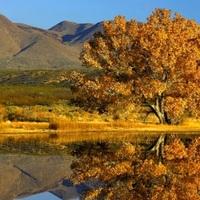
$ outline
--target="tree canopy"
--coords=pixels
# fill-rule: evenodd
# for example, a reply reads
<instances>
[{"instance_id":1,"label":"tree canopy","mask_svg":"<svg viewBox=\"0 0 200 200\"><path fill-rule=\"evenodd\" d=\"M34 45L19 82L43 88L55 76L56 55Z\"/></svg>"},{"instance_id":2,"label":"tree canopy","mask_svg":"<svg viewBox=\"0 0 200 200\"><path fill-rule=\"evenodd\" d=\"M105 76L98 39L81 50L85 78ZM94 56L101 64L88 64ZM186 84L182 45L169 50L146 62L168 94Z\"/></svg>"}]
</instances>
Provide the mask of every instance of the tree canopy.
<instances>
[{"instance_id":1,"label":"tree canopy","mask_svg":"<svg viewBox=\"0 0 200 200\"><path fill-rule=\"evenodd\" d=\"M154 113L161 123L178 123L185 112L197 117L200 113L200 66L200 26L193 20L188 20L176 12L173 18L171 10L163 9L156 9L147 19L147 23L139 23L135 20L127 21L124 16L118 16L112 21L106 21L103 25L104 31L95 34L94 38L85 43L80 56L83 66L91 67L100 69L99 75L94 76L90 76L76 72L72 73L71 78L72 88L77 94L77 101L83 106L89 106L92 108L99 108L99 111L104 112L109 104L114 104L120 106L134 104L145 106L149 109L148 112Z\"/></svg>"}]
</instances>

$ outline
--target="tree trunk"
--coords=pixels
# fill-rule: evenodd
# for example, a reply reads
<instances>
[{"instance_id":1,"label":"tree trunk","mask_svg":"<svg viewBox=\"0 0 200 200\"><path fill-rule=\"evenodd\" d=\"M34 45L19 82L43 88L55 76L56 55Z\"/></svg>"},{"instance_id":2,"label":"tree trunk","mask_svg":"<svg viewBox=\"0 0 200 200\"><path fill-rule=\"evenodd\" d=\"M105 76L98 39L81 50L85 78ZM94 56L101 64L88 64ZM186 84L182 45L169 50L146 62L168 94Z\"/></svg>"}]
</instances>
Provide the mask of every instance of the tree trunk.
<instances>
[{"instance_id":1,"label":"tree trunk","mask_svg":"<svg viewBox=\"0 0 200 200\"><path fill-rule=\"evenodd\" d=\"M162 124L171 124L170 120L169 120L165 111L164 112L163 99L163 95L159 96L157 96L156 100L155 98L155 102L154 105L152 105L148 103L147 106L151 109L151 113L152 111L157 117L161 125Z\"/></svg>"},{"instance_id":2,"label":"tree trunk","mask_svg":"<svg viewBox=\"0 0 200 200\"><path fill-rule=\"evenodd\" d=\"M163 99L164 95L158 95L156 99L155 100L154 105L147 104L149 105L147 106L151 109L151 113L152 112L156 115L159 120L160 124L170 124L170 120L169 120L165 111L164 110ZM163 156L164 150L164 146L166 135L164 134L159 136L153 145L149 150L149 153L153 151L154 152L155 152L159 162L160 160L163 164L164 162Z\"/></svg>"},{"instance_id":3,"label":"tree trunk","mask_svg":"<svg viewBox=\"0 0 200 200\"><path fill-rule=\"evenodd\" d=\"M165 115L164 114L163 103L162 98L158 96L155 101L154 110L155 108L156 115L158 118L161 124L166 124Z\"/></svg>"},{"instance_id":4,"label":"tree trunk","mask_svg":"<svg viewBox=\"0 0 200 200\"><path fill-rule=\"evenodd\" d=\"M159 111L157 111L156 114L157 118L158 117L160 124L167 124L167 122L165 118L164 113L163 113Z\"/></svg>"}]
</instances>

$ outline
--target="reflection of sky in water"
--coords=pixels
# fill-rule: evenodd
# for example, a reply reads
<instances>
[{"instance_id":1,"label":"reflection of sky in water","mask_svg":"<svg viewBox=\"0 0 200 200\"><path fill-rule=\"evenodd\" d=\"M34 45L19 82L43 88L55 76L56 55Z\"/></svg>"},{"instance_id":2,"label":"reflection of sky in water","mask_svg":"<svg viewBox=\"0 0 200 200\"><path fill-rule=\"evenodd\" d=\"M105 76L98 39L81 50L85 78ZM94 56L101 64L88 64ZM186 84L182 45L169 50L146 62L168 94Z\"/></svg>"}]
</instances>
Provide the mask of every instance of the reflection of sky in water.
<instances>
[{"instance_id":1,"label":"reflection of sky in water","mask_svg":"<svg viewBox=\"0 0 200 200\"><path fill-rule=\"evenodd\" d=\"M47 192L41 194L39 194L24 198L20 199L21 200L48 200L46 199L51 200L61 200L59 198L52 194ZM15 200L17 200L16 198Z\"/></svg>"},{"instance_id":2,"label":"reflection of sky in water","mask_svg":"<svg viewBox=\"0 0 200 200\"><path fill-rule=\"evenodd\" d=\"M16 200L48 200L46 199L51 200L61 200L61 199L50 193L46 192L45 193L39 194L24 198L18 199L13 199ZM71 200L78 200L78 198L74 199Z\"/></svg>"}]
</instances>

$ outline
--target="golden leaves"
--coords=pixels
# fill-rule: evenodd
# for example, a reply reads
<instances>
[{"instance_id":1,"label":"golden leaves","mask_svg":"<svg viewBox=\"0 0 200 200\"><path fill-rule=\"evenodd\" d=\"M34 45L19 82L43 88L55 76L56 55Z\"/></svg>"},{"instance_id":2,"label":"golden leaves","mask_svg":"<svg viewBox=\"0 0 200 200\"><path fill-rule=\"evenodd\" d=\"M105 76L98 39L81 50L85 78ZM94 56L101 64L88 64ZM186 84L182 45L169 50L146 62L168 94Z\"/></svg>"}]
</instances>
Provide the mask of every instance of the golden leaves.
<instances>
[{"instance_id":1,"label":"golden leaves","mask_svg":"<svg viewBox=\"0 0 200 200\"><path fill-rule=\"evenodd\" d=\"M86 99L91 100L98 98L98 102L97 106L99 106L100 99L105 100L110 103L116 101L121 102L123 94L125 100L133 102L135 99L142 104L149 102L148 108L154 108L158 97L160 100L160 109L156 115L157 116L161 113L166 112L169 120L178 122L184 114L186 109L190 110L195 116L200 115L199 106L199 93L200 67L196 64L200 57L200 33L199 35L200 27L194 20L188 20L178 13L172 18L172 11L165 9L156 9L149 17L147 23L139 25L136 20L126 21L125 16L116 16L113 21L107 21L103 23L104 33L95 33L94 38L84 44L82 53L79 55L83 65L89 67L95 67L101 69L101 75L97 75L98 83L93 81L91 77L84 78L85 82L80 89L79 95L86 94L88 95ZM82 84L81 78L76 85Z\"/></svg>"},{"instance_id":2,"label":"golden leaves","mask_svg":"<svg viewBox=\"0 0 200 200\"><path fill-rule=\"evenodd\" d=\"M164 101L165 105L165 110L168 114L169 118L174 119L178 119L184 114L185 110L187 107L187 100L186 102L183 98L179 97L173 97L167 96L169 97L166 97Z\"/></svg>"},{"instance_id":3,"label":"golden leaves","mask_svg":"<svg viewBox=\"0 0 200 200\"><path fill-rule=\"evenodd\" d=\"M145 98L149 99L154 98L158 95L161 95L164 91L165 93L166 87L166 83L159 81L161 80L154 79L147 77L145 81L143 80L139 80L138 79L137 84L140 85L140 88L139 88L142 93L143 94Z\"/></svg>"}]
</instances>

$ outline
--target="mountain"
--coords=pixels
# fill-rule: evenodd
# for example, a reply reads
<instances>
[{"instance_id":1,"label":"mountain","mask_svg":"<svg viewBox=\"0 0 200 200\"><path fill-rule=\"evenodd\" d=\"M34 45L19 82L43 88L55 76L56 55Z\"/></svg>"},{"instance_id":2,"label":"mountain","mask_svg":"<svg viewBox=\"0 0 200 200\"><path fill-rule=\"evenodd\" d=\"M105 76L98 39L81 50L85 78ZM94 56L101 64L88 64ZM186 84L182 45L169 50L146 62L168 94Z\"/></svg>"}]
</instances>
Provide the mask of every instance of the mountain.
<instances>
[{"instance_id":1,"label":"mountain","mask_svg":"<svg viewBox=\"0 0 200 200\"><path fill-rule=\"evenodd\" d=\"M78 58L81 50L83 43L93 37L94 33L103 30L102 26L103 22L95 24L86 23L84 24L78 24L73 22L65 21L59 23L48 30L46 30L24 24L18 23L14 24L8 19L4 16L0 14L0 69L64 69L79 68L81 64Z\"/></svg>"},{"instance_id":2,"label":"mountain","mask_svg":"<svg viewBox=\"0 0 200 200\"><path fill-rule=\"evenodd\" d=\"M60 23L49 29L52 33L59 33L60 39L61 39L63 43L68 44L71 46L82 46L85 41L87 41L93 37L94 33L98 32L103 31L103 22L100 22L96 24L91 24L87 23L83 24L79 24L72 22L66 21L64 21Z\"/></svg>"},{"instance_id":3,"label":"mountain","mask_svg":"<svg viewBox=\"0 0 200 200\"><path fill-rule=\"evenodd\" d=\"M58 32L63 33L63 35L65 34L74 35L87 29L93 26L93 24L86 23L84 24L78 24L73 22L67 21L63 21L61 22L49 29L49 30Z\"/></svg>"}]
</instances>

